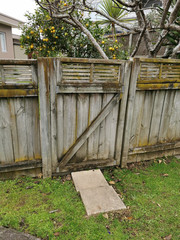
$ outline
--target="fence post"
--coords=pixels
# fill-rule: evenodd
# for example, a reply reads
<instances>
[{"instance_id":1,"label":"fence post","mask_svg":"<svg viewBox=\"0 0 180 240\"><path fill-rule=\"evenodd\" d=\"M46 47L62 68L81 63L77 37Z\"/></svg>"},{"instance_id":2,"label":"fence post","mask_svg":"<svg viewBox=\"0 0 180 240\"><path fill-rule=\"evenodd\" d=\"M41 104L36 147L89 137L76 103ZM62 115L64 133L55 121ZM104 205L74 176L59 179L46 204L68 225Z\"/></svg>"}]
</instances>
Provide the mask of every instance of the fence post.
<instances>
[{"instance_id":1,"label":"fence post","mask_svg":"<svg viewBox=\"0 0 180 240\"><path fill-rule=\"evenodd\" d=\"M136 92L136 85L139 71L140 67L140 61L138 58L134 58L131 70L131 73L128 97L127 102L126 114L124 129L123 145L122 149L121 166L122 167L126 167L127 165L128 156L129 148L130 137L131 129L133 114L134 103Z\"/></svg>"},{"instance_id":2,"label":"fence post","mask_svg":"<svg viewBox=\"0 0 180 240\"><path fill-rule=\"evenodd\" d=\"M56 84L56 76L54 63L52 59L42 58L38 58L38 75L39 85L38 83L39 91L39 98L40 120L40 132L41 144L42 160L43 174L43 178L52 177L52 168L55 168L55 163L57 160L56 137L56 127L55 120L56 110L55 112L56 106L56 94L55 90Z\"/></svg>"}]
</instances>

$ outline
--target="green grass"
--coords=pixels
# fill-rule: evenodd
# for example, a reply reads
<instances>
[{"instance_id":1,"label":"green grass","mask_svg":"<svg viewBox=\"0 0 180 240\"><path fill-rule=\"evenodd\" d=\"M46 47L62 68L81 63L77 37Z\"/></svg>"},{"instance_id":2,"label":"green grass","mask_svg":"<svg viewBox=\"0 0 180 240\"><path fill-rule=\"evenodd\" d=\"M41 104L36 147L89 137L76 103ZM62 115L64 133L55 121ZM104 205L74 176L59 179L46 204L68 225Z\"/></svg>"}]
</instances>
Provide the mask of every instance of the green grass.
<instances>
[{"instance_id":1,"label":"green grass","mask_svg":"<svg viewBox=\"0 0 180 240\"><path fill-rule=\"evenodd\" d=\"M180 187L180 161L174 158L170 161L165 160L160 163L157 161L145 167L135 165L134 168L122 170L118 168L110 169L104 171L105 178L109 181L115 181L114 186L128 208L125 211L113 212L103 216L103 214L87 218L84 207L82 203L79 195L75 190L72 181L64 181L60 178L51 180L34 179L25 177L14 180L4 181L0 181L0 225L12 228L35 235L43 239L82 240L90 239L91 240L106 240L111 239L116 240L137 239L154 240L163 239L172 234L172 240L180 239L180 216L180 197L179 193Z\"/></svg>"}]
</instances>

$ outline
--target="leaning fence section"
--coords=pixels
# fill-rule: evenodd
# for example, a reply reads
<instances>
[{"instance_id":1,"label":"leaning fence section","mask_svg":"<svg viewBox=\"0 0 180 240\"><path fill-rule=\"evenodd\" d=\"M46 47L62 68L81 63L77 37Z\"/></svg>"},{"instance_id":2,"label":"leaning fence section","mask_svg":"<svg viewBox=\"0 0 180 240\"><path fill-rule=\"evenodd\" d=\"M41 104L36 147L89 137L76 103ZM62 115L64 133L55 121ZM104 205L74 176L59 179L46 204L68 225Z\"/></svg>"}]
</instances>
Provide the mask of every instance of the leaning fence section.
<instances>
[{"instance_id":1,"label":"leaning fence section","mask_svg":"<svg viewBox=\"0 0 180 240\"><path fill-rule=\"evenodd\" d=\"M139 67L137 79L132 79L130 84L129 99L133 99L133 101L129 101L127 112L128 119L126 119L126 133L124 139L124 149L122 161L122 165L125 165L129 162L133 162L154 159L165 156L172 155L180 155L180 122L179 118L180 114L180 60L146 59L140 58L142 59L134 59L140 63L138 63Z\"/></svg>"},{"instance_id":2,"label":"leaning fence section","mask_svg":"<svg viewBox=\"0 0 180 240\"><path fill-rule=\"evenodd\" d=\"M40 145L39 122L38 92L37 73L37 61L19 60L0 60L0 173L3 173L4 177L14 171L21 170L25 170L29 169L29 174L32 168L41 168L41 150Z\"/></svg>"}]
</instances>

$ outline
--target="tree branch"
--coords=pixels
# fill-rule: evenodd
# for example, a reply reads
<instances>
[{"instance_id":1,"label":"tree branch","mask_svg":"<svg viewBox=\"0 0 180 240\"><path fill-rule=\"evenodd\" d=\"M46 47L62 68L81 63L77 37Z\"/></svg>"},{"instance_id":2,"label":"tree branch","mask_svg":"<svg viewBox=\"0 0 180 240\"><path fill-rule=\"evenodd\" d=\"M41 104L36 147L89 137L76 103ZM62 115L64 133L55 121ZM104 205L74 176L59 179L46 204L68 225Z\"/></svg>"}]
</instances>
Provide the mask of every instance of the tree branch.
<instances>
[{"instance_id":1,"label":"tree branch","mask_svg":"<svg viewBox=\"0 0 180 240\"><path fill-rule=\"evenodd\" d=\"M169 20L169 24L172 24L176 18L178 13L180 10L180 0L177 0L177 1L170 15Z\"/></svg>"},{"instance_id":2,"label":"tree branch","mask_svg":"<svg viewBox=\"0 0 180 240\"><path fill-rule=\"evenodd\" d=\"M175 57L176 54L179 50L180 52L180 40L178 44L173 50L173 52L171 58Z\"/></svg>"},{"instance_id":3,"label":"tree branch","mask_svg":"<svg viewBox=\"0 0 180 240\"><path fill-rule=\"evenodd\" d=\"M168 25L170 24L165 24L164 28L168 30L170 30L180 32L180 26L176 24L172 24Z\"/></svg>"},{"instance_id":4,"label":"tree branch","mask_svg":"<svg viewBox=\"0 0 180 240\"><path fill-rule=\"evenodd\" d=\"M72 21L80 28L83 33L84 31L84 33L90 40L94 46L98 51L100 54L102 58L107 59L108 59L107 55L106 55L100 46L92 35L89 30L82 25L80 21L77 20L79 19L74 18L76 17L71 16Z\"/></svg>"},{"instance_id":5,"label":"tree branch","mask_svg":"<svg viewBox=\"0 0 180 240\"><path fill-rule=\"evenodd\" d=\"M160 26L162 29L165 23L165 20L170 7L172 0L168 0L164 9L161 20Z\"/></svg>"},{"instance_id":6,"label":"tree branch","mask_svg":"<svg viewBox=\"0 0 180 240\"><path fill-rule=\"evenodd\" d=\"M146 29L146 27L144 27L140 34L137 42L135 48L132 53L131 56L132 57L134 57L139 48L141 41Z\"/></svg>"}]
</instances>

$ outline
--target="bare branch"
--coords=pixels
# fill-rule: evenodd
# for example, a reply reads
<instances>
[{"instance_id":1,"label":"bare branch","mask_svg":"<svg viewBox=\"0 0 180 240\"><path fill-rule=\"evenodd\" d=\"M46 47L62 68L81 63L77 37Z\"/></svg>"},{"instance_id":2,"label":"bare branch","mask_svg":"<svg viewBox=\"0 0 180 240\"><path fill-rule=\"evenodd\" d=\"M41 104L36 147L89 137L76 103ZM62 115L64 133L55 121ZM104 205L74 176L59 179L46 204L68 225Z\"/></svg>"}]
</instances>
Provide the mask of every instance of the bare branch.
<instances>
[{"instance_id":1,"label":"bare branch","mask_svg":"<svg viewBox=\"0 0 180 240\"><path fill-rule=\"evenodd\" d=\"M168 33L168 31L167 30L163 30L160 35L155 46L154 47L151 51L151 53L153 57L156 56L156 55L160 49L165 38Z\"/></svg>"},{"instance_id":2,"label":"bare branch","mask_svg":"<svg viewBox=\"0 0 180 240\"><path fill-rule=\"evenodd\" d=\"M161 21L160 26L162 29L165 23L165 20L170 7L172 0L168 0L165 7L163 12Z\"/></svg>"},{"instance_id":3,"label":"bare branch","mask_svg":"<svg viewBox=\"0 0 180 240\"><path fill-rule=\"evenodd\" d=\"M137 42L135 48L132 53L131 56L132 57L134 57L136 53L137 52L140 45L141 41L146 29L146 27L144 27L140 34Z\"/></svg>"},{"instance_id":4,"label":"bare branch","mask_svg":"<svg viewBox=\"0 0 180 240\"><path fill-rule=\"evenodd\" d=\"M176 24L172 24L168 25L170 24L165 24L164 28L168 30L170 30L180 32L180 26Z\"/></svg>"},{"instance_id":5,"label":"bare branch","mask_svg":"<svg viewBox=\"0 0 180 240\"><path fill-rule=\"evenodd\" d=\"M121 0L116 0L118 3L124 6L129 7L135 7L136 5L136 3L132 1L130 4L130 2L126 2Z\"/></svg>"},{"instance_id":6,"label":"bare branch","mask_svg":"<svg viewBox=\"0 0 180 240\"><path fill-rule=\"evenodd\" d=\"M178 44L173 50L173 52L171 58L175 57L175 55L176 55L179 50L180 52L180 40Z\"/></svg>"},{"instance_id":7,"label":"bare branch","mask_svg":"<svg viewBox=\"0 0 180 240\"><path fill-rule=\"evenodd\" d=\"M172 24L176 18L178 13L180 10L180 0L177 0L177 1L170 15L169 20L169 24Z\"/></svg>"},{"instance_id":8,"label":"bare branch","mask_svg":"<svg viewBox=\"0 0 180 240\"><path fill-rule=\"evenodd\" d=\"M141 6L138 2L138 4L135 10L139 25L142 29L145 27L144 38L147 50L148 50L149 56L151 56L152 47L152 43L151 39L150 34L147 28L148 28L148 24L143 10L142 11ZM138 10L140 11L136 11L136 9Z\"/></svg>"},{"instance_id":9,"label":"bare branch","mask_svg":"<svg viewBox=\"0 0 180 240\"><path fill-rule=\"evenodd\" d=\"M90 40L95 47L98 51L100 54L102 58L107 59L108 59L108 58L100 46L92 35L89 30L82 25L80 21L78 21L75 17L71 16L72 21L80 28L83 33L84 31L84 33Z\"/></svg>"}]
</instances>

